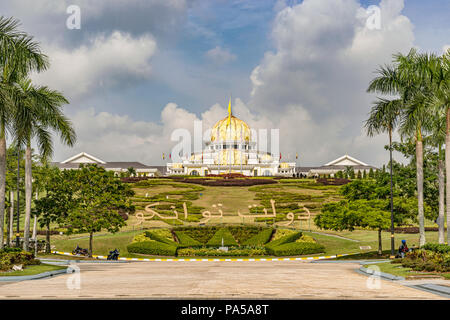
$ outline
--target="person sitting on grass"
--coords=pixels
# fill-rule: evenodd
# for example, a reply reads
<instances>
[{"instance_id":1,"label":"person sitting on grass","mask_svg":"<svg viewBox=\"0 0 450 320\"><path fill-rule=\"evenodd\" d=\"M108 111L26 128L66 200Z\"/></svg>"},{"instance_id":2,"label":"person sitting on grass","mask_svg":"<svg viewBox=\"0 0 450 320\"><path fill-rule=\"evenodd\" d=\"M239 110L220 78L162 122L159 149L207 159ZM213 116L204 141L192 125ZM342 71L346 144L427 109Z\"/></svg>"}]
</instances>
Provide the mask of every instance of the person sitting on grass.
<instances>
[{"instance_id":1,"label":"person sitting on grass","mask_svg":"<svg viewBox=\"0 0 450 320\"><path fill-rule=\"evenodd\" d=\"M399 256L400 254L401 258L404 258L406 253L409 252L409 248L407 247L406 240L402 240L402 244L400 246L398 252L399 250Z\"/></svg>"}]
</instances>

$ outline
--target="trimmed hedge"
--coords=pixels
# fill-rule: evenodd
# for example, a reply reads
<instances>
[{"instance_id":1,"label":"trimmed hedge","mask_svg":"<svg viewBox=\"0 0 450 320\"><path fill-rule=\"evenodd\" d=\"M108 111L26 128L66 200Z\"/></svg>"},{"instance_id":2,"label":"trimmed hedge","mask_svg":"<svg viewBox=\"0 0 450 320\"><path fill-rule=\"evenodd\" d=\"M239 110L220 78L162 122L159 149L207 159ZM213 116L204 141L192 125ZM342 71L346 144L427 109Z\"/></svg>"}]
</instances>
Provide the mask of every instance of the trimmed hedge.
<instances>
[{"instance_id":1,"label":"trimmed hedge","mask_svg":"<svg viewBox=\"0 0 450 320\"><path fill-rule=\"evenodd\" d=\"M272 247L266 247L267 252L272 255L279 256L290 256L310 254L324 252L325 248L324 246L317 243L305 242L291 242L280 245Z\"/></svg>"},{"instance_id":2,"label":"trimmed hedge","mask_svg":"<svg viewBox=\"0 0 450 320\"><path fill-rule=\"evenodd\" d=\"M238 249L234 249L227 251L222 251L217 249L207 248L182 248L178 249L178 256L187 256L185 257L194 256L258 256L265 255L267 251L263 248L254 248Z\"/></svg>"},{"instance_id":3,"label":"trimmed hedge","mask_svg":"<svg viewBox=\"0 0 450 320\"><path fill-rule=\"evenodd\" d=\"M208 227L204 226L206 227L180 227L172 229L176 232L181 231L182 231L197 241L198 241L203 244L206 244L214 235L219 229L218 227L212 226Z\"/></svg>"},{"instance_id":4,"label":"trimmed hedge","mask_svg":"<svg viewBox=\"0 0 450 320\"><path fill-rule=\"evenodd\" d=\"M203 244L189 236L189 235L182 231L176 231L174 232L179 242L179 247L201 247Z\"/></svg>"},{"instance_id":5,"label":"trimmed hedge","mask_svg":"<svg viewBox=\"0 0 450 320\"><path fill-rule=\"evenodd\" d=\"M127 246L127 250L131 253L138 253L142 254L155 255L174 256L176 255L177 247L176 245L172 245L165 243L153 240L148 240L150 241L136 242L131 244Z\"/></svg>"},{"instance_id":6,"label":"trimmed hedge","mask_svg":"<svg viewBox=\"0 0 450 320\"><path fill-rule=\"evenodd\" d=\"M229 230L225 228L220 228L214 235L207 243L206 245L209 246L222 246L222 238L223 240L223 245L226 246L236 246L238 245L236 241L233 237Z\"/></svg>"},{"instance_id":7,"label":"trimmed hedge","mask_svg":"<svg viewBox=\"0 0 450 320\"><path fill-rule=\"evenodd\" d=\"M300 238L302 236L302 232L295 232L291 234L290 234L278 239L279 240L272 241L268 243L265 245L266 249L270 249L267 251L269 252L269 250L274 248L281 245L288 243L293 242Z\"/></svg>"},{"instance_id":8,"label":"trimmed hedge","mask_svg":"<svg viewBox=\"0 0 450 320\"><path fill-rule=\"evenodd\" d=\"M167 238L150 231L146 231L145 234L146 237L152 240L153 240L170 245L174 245L177 246L177 244L175 241L167 239Z\"/></svg>"},{"instance_id":9,"label":"trimmed hedge","mask_svg":"<svg viewBox=\"0 0 450 320\"><path fill-rule=\"evenodd\" d=\"M258 246L266 244L270 239L272 235L273 231L273 229L272 228L268 228L263 230L257 234L243 242L243 245L254 246Z\"/></svg>"},{"instance_id":10,"label":"trimmed hedge","mask_svg":"<svg viewBox=\"0 0 450 320\"><path fill-rule=\"evenodd\" d=\"M423 249L428 250L433 252L445 254L446 253L450 253L450 245L433 243L426 243L425 245L420 248Z\"/></svg>"}]
</instances>

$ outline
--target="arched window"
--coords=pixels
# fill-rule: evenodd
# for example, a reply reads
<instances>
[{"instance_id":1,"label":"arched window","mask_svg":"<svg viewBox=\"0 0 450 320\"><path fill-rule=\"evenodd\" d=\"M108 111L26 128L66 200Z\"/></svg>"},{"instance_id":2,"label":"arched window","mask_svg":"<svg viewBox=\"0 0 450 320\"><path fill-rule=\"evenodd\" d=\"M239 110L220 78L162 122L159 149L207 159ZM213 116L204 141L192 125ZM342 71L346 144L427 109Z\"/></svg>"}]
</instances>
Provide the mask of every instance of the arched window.
<instances>
[{"instance_id":1,"label":"arched window","mask_svg":"<svg viewBox=\"0 0 450 320\"><path fill-rule=\"evenodd\" d=\"M270 170L266 170L263 172L263 176L272 176L272 172Z\"/></svg>"},{"instance_id":2,"label":"arched window","mask_svg":"<svg viewBox=\"0 0 450 320\"><path fill-rule=\"evenodd\" d=\"M190 175L195 176L199 176L199 172L196 170L192 170L190 174Z\"/></svg>"}]
</instances>

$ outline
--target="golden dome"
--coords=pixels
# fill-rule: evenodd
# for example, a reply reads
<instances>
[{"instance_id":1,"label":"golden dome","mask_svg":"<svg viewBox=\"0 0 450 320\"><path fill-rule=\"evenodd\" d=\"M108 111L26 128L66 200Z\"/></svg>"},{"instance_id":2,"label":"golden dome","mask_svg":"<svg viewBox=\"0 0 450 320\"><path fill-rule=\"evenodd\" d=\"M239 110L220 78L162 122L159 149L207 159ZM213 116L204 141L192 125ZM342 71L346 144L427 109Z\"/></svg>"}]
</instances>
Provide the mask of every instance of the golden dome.
<instances>
[{"instance_id":1,"label":"golden dome","mask_svg":"<svg viewBox=\"0 0 450 320\"><path fill-rule=\"evenodd\" d=\"M218 121L213 127L211 131L211 142L220 141L250 141L251 136L251 132L249 127L247 123L232 115L231 116L230 123L228 126L228 116L223 119Z\"/></svg>"}]
</instances>

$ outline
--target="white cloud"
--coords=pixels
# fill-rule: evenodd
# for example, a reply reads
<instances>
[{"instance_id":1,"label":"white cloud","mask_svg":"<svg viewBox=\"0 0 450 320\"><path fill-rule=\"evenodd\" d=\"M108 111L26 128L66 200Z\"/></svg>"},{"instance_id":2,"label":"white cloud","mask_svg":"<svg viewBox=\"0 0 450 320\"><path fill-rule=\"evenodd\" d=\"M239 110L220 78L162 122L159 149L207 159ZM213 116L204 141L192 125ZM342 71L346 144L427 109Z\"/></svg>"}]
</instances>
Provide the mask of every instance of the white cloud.
<instances>
[{"instance_id":1,"label":"white cloud","mask_svg":"<svg viewBox=\"0 0 450 320\"><path fill-rule=\"evenodd\" d=\"M134 38L127 34L116 31L108 37L98 36L92 39L88 45L83 45L73 50L63 48L56 46L45 46L44 50L50 57L51 66L48 71L35 75L34 78L37 82L62 91L71 98L77 98L94 92L101 88L122 87L139 80L146 79L150 76L151 72L150 58L154 55L157 47L156 42L151 36L147 35L138 38Z\"/></svg>"},{"instance_id":2,"label":"white cloud","mask_svg":"<svg viewBox=\"0 0 450 320\"><path fill-rule=\"evenodd\" d=\"M379 165L386 162L383 146L385 140L367 138L361 128L369 110L373 96L366 93L368 84L378 66L390 62L393 54L399 52L407 52L414 44L413 26L407 17L402 16L403 0L382 0L379 6L381 10L381 29L370 30L366 27L367 11L355 0L305 0L300 4L280 10L275 19L271 35L275 49L273 52L267 52L259 65L255 68L250 76L253 86L248 106L252 112L258 112L270 118L275 127L281 128L283 137L282 148L287 152L300 152L303 156L303 164L318 165L346 153L351 154L368 163Z\"/></svg>"},{"instance_id":3,"label":"white cloud","mask_svg":"<svg viewBox=\"0 0 450 320\"><path fill-rule=\"evenodd\" d=\"M221 48L220 46L216 46L216 47L206 52L205 56L210 60L216 64L220 65L223 64L236 60L236 55L232 54L229 50Z\"/></svg>"}]
</instances>

